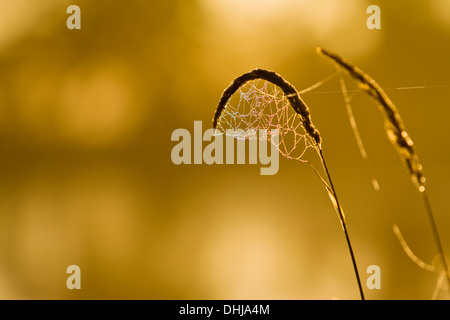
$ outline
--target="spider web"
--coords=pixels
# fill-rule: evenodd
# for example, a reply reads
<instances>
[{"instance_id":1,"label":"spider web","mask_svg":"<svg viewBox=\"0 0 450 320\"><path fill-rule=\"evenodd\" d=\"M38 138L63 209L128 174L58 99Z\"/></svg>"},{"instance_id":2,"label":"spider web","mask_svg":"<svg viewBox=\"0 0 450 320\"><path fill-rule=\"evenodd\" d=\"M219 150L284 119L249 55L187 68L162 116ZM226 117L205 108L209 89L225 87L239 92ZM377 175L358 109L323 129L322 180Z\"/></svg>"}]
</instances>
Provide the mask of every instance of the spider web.
<instances>
[{"instance_id":1,"label":"spider web","mask_svg":"<svg viewBox=\"0 0 450 320\"><path fill-rule=\"evenodd\" d=\"M303 129L300 115L296 113L280 88L265 80L258 79L250 81L241 87L229 100L218 121L217 128L220 132L238 139L254 139L267 140L273 143L284 157L306 162L303 157L307 149L314 147L314 143ZM273 139L276 134L278 139ZM259 131L259 137L256 135Z\"/></svg>"}]
</instances>

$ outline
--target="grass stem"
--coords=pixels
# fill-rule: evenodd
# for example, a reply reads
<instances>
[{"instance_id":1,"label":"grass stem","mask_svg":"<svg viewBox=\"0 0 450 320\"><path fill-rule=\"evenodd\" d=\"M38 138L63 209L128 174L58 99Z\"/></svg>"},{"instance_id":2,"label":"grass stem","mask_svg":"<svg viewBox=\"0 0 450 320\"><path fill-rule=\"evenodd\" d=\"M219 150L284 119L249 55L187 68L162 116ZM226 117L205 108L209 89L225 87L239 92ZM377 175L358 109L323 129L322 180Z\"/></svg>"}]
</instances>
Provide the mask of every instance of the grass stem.
<instances>
[{"instance_id":1,"label":"grass stem","mask_svg":"<svg viewBox=\"0 0 450 320\"><path fill-rule=\"evenodd\" d=\"M347 244L350 254L353 266L354 272L356 277L359 290L361 298L361 300L365 300L365 298L360 278L357 265L355 256L353 250L347 228L344 215L337 196L326 162L321 149L319 152L322 163L328 179L330 188L334 198L336 202L336 206L335 207L339 217L345 236Z\"/></svg>"},{"instance_id":2,"label":"grass stem","mask_svg":"<svg viewBox=\"0 0 450 320\"><path fill-rule=\"evenodd\" d=\"M426 209L427 214L431 228L435 243L437 249L440 256L442 260L442 264L446 277L449 290L450 290L450 275L447 262L444 253L442 245L438 231L434 216L429 199L428 194L425 188L421 189L420 189L422 196Z\"/></svg>"}]
</instances>

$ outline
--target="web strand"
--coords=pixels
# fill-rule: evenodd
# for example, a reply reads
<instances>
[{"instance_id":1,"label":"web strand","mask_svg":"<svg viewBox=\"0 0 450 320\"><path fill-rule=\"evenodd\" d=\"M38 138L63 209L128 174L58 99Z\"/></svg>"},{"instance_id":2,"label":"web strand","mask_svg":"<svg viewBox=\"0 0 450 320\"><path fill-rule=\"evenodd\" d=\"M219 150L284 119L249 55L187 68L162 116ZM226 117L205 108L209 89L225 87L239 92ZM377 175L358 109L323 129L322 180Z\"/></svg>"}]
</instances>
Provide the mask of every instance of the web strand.
<instances>
[{"instance_id":1,"label":"web strand","mask_svg":"<svg viewBox=\"0 0 450 320\"><path fill-rule=\"evenodd\" d=\"M450 86L450 85L446 84L448 85L437 85L415 86L409 86L390 88L383 88L384 91L407 90L415 90L430 89L449 88ZM308 88L301 91L300 93L305 94L335 94L339 93L341 94L344 92L341 90L333 90L321 91L317 91L311 92L316 89L329 80L325 81L328 78L325 78L323 83L317 82L321 85L314 87L314 85ZM362 93L360 89L349 89L348 88L347 93ZM313 88L310 90L308 89Z\"/></svg>"}]
</instances>

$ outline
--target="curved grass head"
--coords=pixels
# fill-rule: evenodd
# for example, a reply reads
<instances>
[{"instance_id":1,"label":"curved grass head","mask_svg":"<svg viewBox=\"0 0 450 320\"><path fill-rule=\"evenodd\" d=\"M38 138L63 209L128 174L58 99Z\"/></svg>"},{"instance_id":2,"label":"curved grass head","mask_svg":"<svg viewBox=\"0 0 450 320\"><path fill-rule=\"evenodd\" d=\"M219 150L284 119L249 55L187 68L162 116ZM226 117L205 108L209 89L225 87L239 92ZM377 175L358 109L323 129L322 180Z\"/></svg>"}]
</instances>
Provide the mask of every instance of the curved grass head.
<instances>
[{"instance_id":1,"label":"curved grass head","mask_svg":"<svg viewBox=\"0 0 450 320\"><path fill-rule=\"evenodd\" d=\"M347 60L333 52L323 48L317 47L316 50L318 53L331 59L354 79L356 80L360 89L368 94L375 102L383 113L385 121L385 128L387 136L391 143L396 147L401 158L404 162L409 173L416 187L422 192L425 190L425 184L426 180L423 174L422 168L417 155L413 141L407 132L404 125L399 112L394 104L378 83L367 74Z\"/></svg>"},{"instance_id":2,"label":"curved grass head","mask_svg":"<svg viewBox=\"0 0 450 320\"><path fill-rule=\"evenodd\" d=\"M317 53L331 59L335 64L338 69L342 69L354 79L358 84L359 88L370 96L379 108L383 114L386 134L389 140L397 150L415 186L422 196L432 231L436 247L440 256L442 257L442 263L447 279L448 285L450 289L450 275L437 227L426 189L426 179L423 172L423 167L419 161L414 142L407 132L399 112L397 108L378 83L371 77L346 59L331 51L323 48L317 47Z\"/></svg>"},{"instance_id":3,"label":"curved grass head","mask_svg":"<svg viewBox=\"0 0 450 320\"><path fill-rule=\"evenodd\" d=\"M230 129L234 132L241 129L244 133L249 130L259 130L263 129L270 133L275 128L278 139L272 139L271 134L264 137L275 144L279 152L287 158L309 163L324 184L336 211L344 233L351 258L361 298L364 299L364 295L355 258L347 229L346 221L328 170L322 148L322 137L312 121L310 109L301 98L295 87L275 72L263 69L255 69L234 79L222 94L213 119L213 129L226 134ZM306 158L306 152L309 148L315 150L321 161L326 177L322 177ZM239 138L249 138L243 136Z\"/></svg>"},{"instance_id":4,"label":"curved grass head","mask_svg":"<svg viewBox=\"0 0 450 320\"><path fill-rule=\"evenodd\" d=\"M227 105L231 97L240 89L249 82L257 80L262 80L266 81L259 87L257 83L252 84L254 91L247 91L247 101L251 98L249 94L255 93L254 98L258 101L255 101L255 106L250 106L250 114L245 114L235 113L234 116L238 117L249 126L260 126L252 129L258 129L275 126L281 130L281 123L289 126L289 122L294 120L286 114L290 111L283 109L280 116L284 115L284 119L276 118L274 113L287 106L285 102L279 107L281 100L286 99L299 117L303 129L306 133L314 142L316 146L320 149L322 140L319 132L314 126L312 122L309 109L300 97L296 89L288 82L275 72L257 68L234 79L232 83L226 88L222 95L213 120L213 128L215 129L221 125L220 121L223 116L224 109L232 107ZM273 102L277 110L263 110ZM245 122L246 117L250 118L251 116L258 117L260 121L251 121L257 119L250 119ZM277 87L271 88L270 93L267 85L272 84ZM256 104L260 104L260 108L255 111ZM241 90L241 98L246 94ZM277 120L286 121L286 123L277 122ZM278 92L277 88L281 89ZM268 119L268 112L270 114Z\"/></svg>"}]
</instances>

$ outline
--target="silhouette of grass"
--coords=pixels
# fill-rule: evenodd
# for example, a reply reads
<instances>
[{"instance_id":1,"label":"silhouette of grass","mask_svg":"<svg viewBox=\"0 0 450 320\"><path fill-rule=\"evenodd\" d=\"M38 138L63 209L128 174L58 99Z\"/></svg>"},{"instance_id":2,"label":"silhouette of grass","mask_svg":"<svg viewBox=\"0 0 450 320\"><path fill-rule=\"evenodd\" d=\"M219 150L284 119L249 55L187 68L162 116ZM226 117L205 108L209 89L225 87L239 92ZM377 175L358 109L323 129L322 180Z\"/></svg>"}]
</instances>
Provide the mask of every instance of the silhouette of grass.
<instances>
[{"instance_id":1,"label":"silhouette of grass","mask_svg":"<svg viewBox=\"0 0 450 320\"><path fill-rule=\"evenodd\" d=\"M384 116L386 133L389 140L394 145L406 167L414 184L421 195L424 204L436 247L441 258L443 267L446 275L448 285L450 289L450 276L448 266L446 261L437 226L431 206L426 187L426 179L423 173L423 168L419 161L415 146L413 141L406 130L399 112L394 104L378 83L367 74L347 60L333 52L323 48L317 47L317 53L331 59L336 64L347 72L352 78L356 80L361 90L368 94L380 108Z\"/></svg>"},{"instance_id":2,"label":"silhouette of grass","mask_svg":"<svg viewBox=\"0 0 450 320\"><path fill-rule=\"evenodd\" d=\"M322 147L322 139L319 132L312 123L311 114L308 106L304 103L295 87L275 72L263 69L255 69L234 79L230 85L225 89L220 99L213 121L213 128L216 129L229 100L238 90L248 82L259 79L267 81L280 88L287 99L290 105L300 117L302 127L318 154L324 170L326 174L326 180L322 178L315 168L309 163L324 184L337 213L346 239L347 245L351 258L361 298L363 300L365 299L355 257L348 232L344 214L331 178L331 175L326 163ZM236 118L240 115L234 115Z\"/></svg>"}]
</instances>

